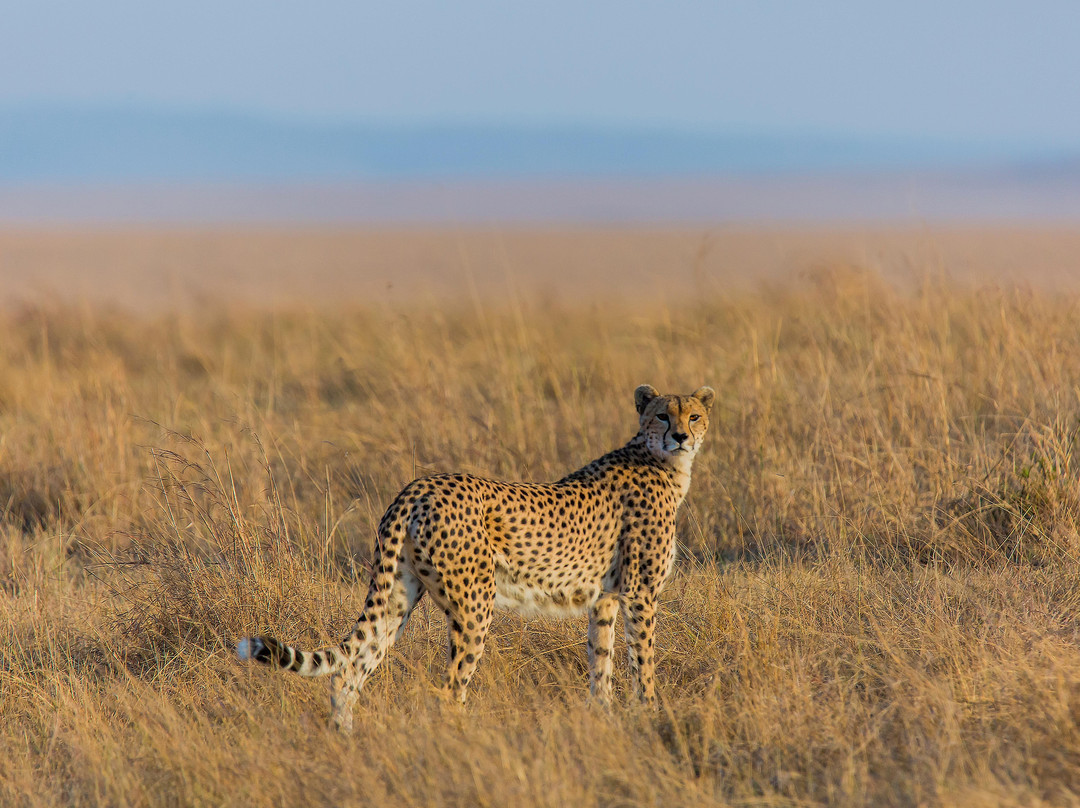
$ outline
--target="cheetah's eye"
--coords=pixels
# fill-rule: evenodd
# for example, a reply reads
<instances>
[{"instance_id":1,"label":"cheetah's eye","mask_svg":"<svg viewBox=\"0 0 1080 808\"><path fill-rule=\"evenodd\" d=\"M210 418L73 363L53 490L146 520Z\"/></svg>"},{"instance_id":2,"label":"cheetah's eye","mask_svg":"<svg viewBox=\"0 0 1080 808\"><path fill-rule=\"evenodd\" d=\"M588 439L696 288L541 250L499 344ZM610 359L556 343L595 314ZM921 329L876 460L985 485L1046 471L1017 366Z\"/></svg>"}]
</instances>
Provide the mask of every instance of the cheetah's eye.
<instances>
[{"instance_id":1,"label":"cheetah's eye","mask_svg":"<svg viewBox=\"0 0 1080 808\"><path fill-rule=\"evenodd\" d=\"M696 422L700 420L700 415L696 414L694 414L689 417L689 421L692 422Z\"/></svg>"},{"instance_id":2,"label":"cheetah's eye","mask_svg":"<svg viewBox=\"0 0 1080 808\"><path fill-rule=\"evenodd\" d=\"M669 423L669 416L666 414L657 414L655 418L663 423Z\"/></svg>"}]
</instances>

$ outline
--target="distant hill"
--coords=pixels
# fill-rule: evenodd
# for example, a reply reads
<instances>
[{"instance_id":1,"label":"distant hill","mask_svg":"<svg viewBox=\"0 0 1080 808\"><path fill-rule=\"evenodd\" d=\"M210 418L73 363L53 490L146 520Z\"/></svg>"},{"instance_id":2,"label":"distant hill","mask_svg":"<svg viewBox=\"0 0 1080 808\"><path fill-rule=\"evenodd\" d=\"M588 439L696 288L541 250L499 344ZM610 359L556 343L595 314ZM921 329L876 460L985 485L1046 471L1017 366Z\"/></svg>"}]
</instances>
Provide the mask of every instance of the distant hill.
<instances>
[{"instance_id":1,"label":"distant hill","mask_svg":"<svg viewBox=\"0 0 1080 808\"><path fill-rule=\"evenodd\" d=\"M931 170L1028 163L1052 165L1055 157L1001 146L793 134L697 133L658 129L474 125L399 126L298 123L224 112L198 113L121 109L21 107L0 109L0 183L301 182L372 180L507 179L588 177L680 177L803 174L891 170Z\"/></svg>"}]
</instances>

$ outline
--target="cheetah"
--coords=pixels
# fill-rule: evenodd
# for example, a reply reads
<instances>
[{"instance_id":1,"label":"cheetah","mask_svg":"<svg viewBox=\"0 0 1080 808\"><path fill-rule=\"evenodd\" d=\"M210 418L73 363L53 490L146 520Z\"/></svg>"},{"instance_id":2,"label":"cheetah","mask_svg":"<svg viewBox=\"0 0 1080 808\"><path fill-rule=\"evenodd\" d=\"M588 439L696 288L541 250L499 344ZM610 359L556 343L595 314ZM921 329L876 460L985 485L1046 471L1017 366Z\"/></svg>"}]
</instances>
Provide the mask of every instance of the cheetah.
<instances>
[{"instance_id":1,"label":"cheetah","mask_svg":"<svg viewBox=\"0 0 1080 808\"><path fill-rule=\"evenodd\" d=\"M647 705L655 706L653 635L659 594L675 560L676 511L688 492L693 461L708 428L715 392L706 386L689 395L661 395L649 384L634 390L640 430L629 442L552 484L502 482L464 474L441 474L418 479L406 486L386 511L378 528L377 555L366 603L351 632L338 646L306 652L269 637L246 637L236 645L237 656L310 677L331 675L331 723L343 732L351 731L353 706L361 688L400 634L425 591L447 616L449 660L442 691L451 702L464 703L468 685L484 650L485 638L496 606L529 615L570 616L588 612L589 691L594 702L609 706L612 694L612 657L616 611L621 610L634 693Z\"/></svg>"}]
</instances>

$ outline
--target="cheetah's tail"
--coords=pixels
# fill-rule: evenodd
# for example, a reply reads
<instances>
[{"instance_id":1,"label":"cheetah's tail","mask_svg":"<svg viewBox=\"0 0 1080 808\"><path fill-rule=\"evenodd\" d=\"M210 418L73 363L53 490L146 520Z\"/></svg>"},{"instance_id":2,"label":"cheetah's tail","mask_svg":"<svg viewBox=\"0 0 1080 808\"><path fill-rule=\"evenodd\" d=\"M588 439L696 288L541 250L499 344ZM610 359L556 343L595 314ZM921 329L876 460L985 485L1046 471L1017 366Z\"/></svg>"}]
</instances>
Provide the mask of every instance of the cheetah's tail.
<instances>
[{"instance_id":1,"label":"cheetah's tail","mask_svg":"<svg viewBox=\"0 0 1080 808\"><path fill-rule=\"evenodd\" d=\"M317 677L332 674L344 667L349 658L346 651L340 647L331 647L315 651L304 651L280 642L270 637L244 637L236 645L236 655L241 661L254 660L277 669L292 671L306 677Z\"/></svg>"},{"instance_id":2,"label":"cheetah's tail","mask_svg":"<svg viewBox=\"0 0 1080 808\"><path fill-rule=\"evenodd\" d=\"M385 615L385 604L394 585L396 571L406 534L404 524L405 507L401 505L404 491L384 515L379 527L380 558L373 575L364 612L358 617L352 632L341 644L314 651L304 651L269 637L244 637L236 645L236 655L241 661L254 660L277 669L292 671L306 677L317 677L337 673L353 660L362 644L386 631L377 615Z\"/></svg>"}]
</instances>

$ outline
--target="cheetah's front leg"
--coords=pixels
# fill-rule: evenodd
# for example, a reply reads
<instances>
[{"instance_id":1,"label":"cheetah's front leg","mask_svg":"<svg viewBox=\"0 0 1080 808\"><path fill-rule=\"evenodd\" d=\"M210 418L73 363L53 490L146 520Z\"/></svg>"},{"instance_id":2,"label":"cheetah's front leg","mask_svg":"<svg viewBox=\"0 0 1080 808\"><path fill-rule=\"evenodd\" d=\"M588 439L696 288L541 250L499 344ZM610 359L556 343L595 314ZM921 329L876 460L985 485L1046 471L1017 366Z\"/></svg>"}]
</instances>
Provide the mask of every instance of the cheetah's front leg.
<instances>
[{"instance_id":1,"label":"cheetah's front leg","mask_svg":"<svg viewBox=\"0 0 1080 808\"><path fill-rule=\"evenodd\" d=\"M609 706L612 698L612 656L615 632L614 625L619 601L615 595L604 595L589 609L588 649L591 698L601 706Z\"/></svg>"},{"instance_id":2,"label":"cheetah's front leg","mask_svg":"<svg viewBox=\"0 0 1080 808\"><path fill-rule=\"evenodd\" d=\"M653 641L656 608L652 597L640 596L632 599L627 598L622 601L622 614L632 680L635 693L645 705L652 707L656 706L654 677L655 667Z\"/></svg>"}]
</instances>

